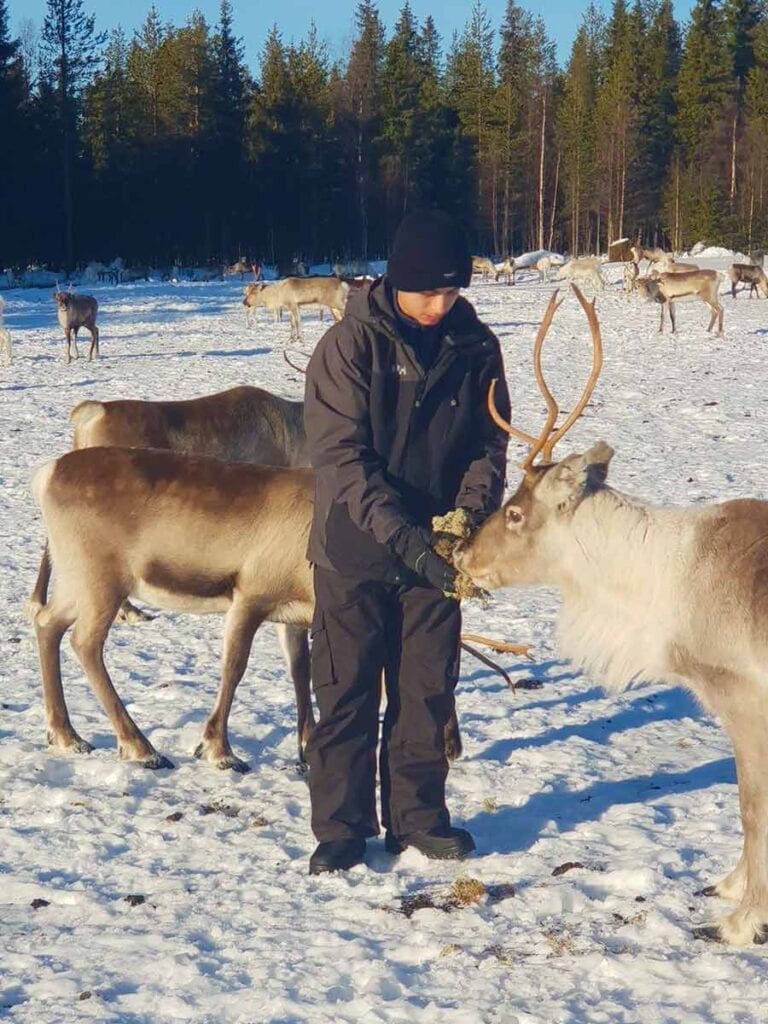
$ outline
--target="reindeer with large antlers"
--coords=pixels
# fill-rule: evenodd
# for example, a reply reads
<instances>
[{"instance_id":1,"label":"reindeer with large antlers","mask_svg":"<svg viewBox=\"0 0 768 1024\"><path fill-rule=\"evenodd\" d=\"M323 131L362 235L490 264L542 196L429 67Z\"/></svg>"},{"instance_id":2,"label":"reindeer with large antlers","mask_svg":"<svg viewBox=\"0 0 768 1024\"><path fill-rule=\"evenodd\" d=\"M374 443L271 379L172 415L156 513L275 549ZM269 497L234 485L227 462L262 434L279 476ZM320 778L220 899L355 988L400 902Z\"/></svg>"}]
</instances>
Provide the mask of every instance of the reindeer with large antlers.
<instances>
[{"instance_id":1,"label":"reindeer with large antlers","mask_svg":"<svg viewBox=\"0 0 768 1024\"><path fill-rule=\"evenodd\" d=\"M594 309L574 288L589 320L594 348L592 373L582 398L564 424L553 432L559 409L541 374L541 349L558 304L553 295L535 342L534 363L536 378L549 412L538 438L505 423L488 400L496 422L531 446L522 468L524 476L515 494L456 551L455 564L483 588L536 584L556 585L564 597L559 624L559 644L565 656L617 692L634 683L663 681L687 686L724 725L734 747L744 839L743 852L733 872L701 893L735 901L736 907L720 920L696 929L696 935L740 946L768 941L768 548L768 502L744 499L703 507L656 507L619 493L605 485L613 450L602 440L583 453L552 462L553 449L588 403L602 364L600 333Z\"/></svg>"}]
</instances>

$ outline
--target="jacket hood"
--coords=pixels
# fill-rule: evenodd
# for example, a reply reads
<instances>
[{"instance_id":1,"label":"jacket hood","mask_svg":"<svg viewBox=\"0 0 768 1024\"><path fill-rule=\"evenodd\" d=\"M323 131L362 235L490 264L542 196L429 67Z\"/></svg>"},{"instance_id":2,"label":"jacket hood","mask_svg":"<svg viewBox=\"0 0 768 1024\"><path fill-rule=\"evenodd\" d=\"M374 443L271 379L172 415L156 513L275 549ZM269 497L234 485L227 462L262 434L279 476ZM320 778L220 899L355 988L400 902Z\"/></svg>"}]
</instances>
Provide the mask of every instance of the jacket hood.
<instances>
[{"instance_id":1,"label":"jacket hood","mask_svg":"<svg viewBox=\"0 0 768 1024\"><path fill-rule=\"evenodd\" d=\"M367 287L354 290L349 294L345 309L345 317L351 317L365 324L385 329L391 334L397 335L401 333L399 320L394 305L394 290L384 274L375 280ZM461 295L443 321L445 334L450 334L456 343L467 343L486 338L489 332L488 328L480 321L472 304Z\"/></svg>"}]
</instances>

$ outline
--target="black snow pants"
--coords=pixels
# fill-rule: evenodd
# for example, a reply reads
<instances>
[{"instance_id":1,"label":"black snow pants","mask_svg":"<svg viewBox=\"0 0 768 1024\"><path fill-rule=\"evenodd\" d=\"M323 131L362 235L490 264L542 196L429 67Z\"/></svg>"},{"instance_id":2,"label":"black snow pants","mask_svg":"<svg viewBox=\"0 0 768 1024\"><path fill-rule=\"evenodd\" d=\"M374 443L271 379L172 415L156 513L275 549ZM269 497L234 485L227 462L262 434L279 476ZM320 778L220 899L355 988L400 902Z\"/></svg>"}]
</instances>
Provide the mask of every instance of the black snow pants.
<instances>
[{"instance_id":1,"label":"black snow pants","mask_svg":"<svg viewBox=\"0 0 768 1024\"><path fill-rule=\"evenodd\" d=\"M319 842L376 835L379 831L375 796L376 768L382 676L387 698L380 748L381 818L384 827L399 835L451 824L445 804L445 784L448 768L443 730L454 706L454 694L459 668L461 615L458 603L429 586L403 586L349 577L315 566L314 575L316 599L311 657L312 679L320 718L307 747L313 830Z\"/></svg>"}]
</instances>

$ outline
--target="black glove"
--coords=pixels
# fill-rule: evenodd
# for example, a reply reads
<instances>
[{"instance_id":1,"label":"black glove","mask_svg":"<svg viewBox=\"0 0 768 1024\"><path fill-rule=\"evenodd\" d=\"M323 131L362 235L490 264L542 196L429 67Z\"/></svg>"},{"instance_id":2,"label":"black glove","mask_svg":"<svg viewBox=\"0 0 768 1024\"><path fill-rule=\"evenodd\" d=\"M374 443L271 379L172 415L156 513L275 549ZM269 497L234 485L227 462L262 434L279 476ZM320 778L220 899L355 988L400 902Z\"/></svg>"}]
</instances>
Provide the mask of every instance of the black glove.
<instances>
[{"instance_id":1,"label":"black glove","mask_svg":"<svg viewBox=\"0 0 768 1024\"><path fill-rule=\"evenodd\" d=\"M448 595L455 594L458 575L457 570L436 553L430 545L430 532L418 527L404 527L396 533L389 543L392 549L410 569L423 578L432 586Z\"/></svg>"}]
</instances>

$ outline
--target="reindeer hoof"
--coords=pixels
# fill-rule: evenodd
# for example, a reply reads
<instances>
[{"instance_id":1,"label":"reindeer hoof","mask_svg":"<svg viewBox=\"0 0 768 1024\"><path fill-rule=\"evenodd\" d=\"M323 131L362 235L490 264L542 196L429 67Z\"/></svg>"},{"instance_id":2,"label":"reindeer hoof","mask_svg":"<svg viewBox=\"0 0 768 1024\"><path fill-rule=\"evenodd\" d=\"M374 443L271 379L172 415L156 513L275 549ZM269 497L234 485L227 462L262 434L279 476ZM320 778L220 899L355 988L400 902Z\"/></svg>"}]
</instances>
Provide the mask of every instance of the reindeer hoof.
<instances>
[{"instance_id":1,"label":"reindeer hoof","mask_svg":"<svg viewBox=\"0 0 768 1024\"><path fill-rule=\"evenodd\" d=\"M221 770L232 770L240 774L247 774L251 770L249 764L232 754L220 759L216 763L216 767Z\"/></svg>"},{"instance_id":2,"label":"reindeer hoof","mask_svg":"<svg viewBox=\"0 0 768 1024\"><path fill-rule=\"evenodd\" d=\"M462 741L460 736L451 736L446 738L445 745L445 753L448 760L452 762L459 759L462 755L463 751Z\"/></svg>"},{"instance_id":3,"label":"reindeer hoof","mask_svg":"<svg viewBox=\"0 0 768 1024\"><path fill-rule=\"evenodd\" d=\"M714 897L718 896L717 885L709 885L695 892L694 895L698 897Z\"/></svg>"},{"instance_id":4,"label":"reindeer hoof","mask_svg":"<svg viewBox=\"0 0 768 1024\"><path fill-rule=\"evenodd\" d=\"M230 752L230 753L211 762L216 769L225 770L232 770L240 774L247 774L251 770L249 764ZM194 750L194 756L199 759L207 757L204 743L201 741Z\"/></svg>"},{"instance_id":5,"label":"reindeer hoof","mask_svg":"<svg viewBox=\"0 0 768 1024\"><path fill-rule=\"evenodd\" d=\"M67 751L71 751L80 754L89 754L93 752L95 748L89 743L76 734L68 738L67 742L63 744L59 742L52 732L48 732L46 736L48 745L47 746Z\"/></svg>"},{"instance_id":6,"label":"reindeer hoof","mask_svg":"<svg viewBox=\"0 0 768 1024\"><path fill-rule=\"evenodd\" d=\"M719 925L714 924L697 926L693 930L694 938L708 941L721 943L723 940Z\"/></svg>"},{"instance_id":7,"label":"reindeer hoof","mask_svg":"<svg viewBox=\"0 0 768 1024\"><path fill-rule=\"evenodd\" d=\"M121 623L132 624L151 621L155 617L126 602L125 606L121 607L117 616L117 622Z\"/></svg>"},{"instance_id":8,"label":"reindeer hoof","mask_svg":"<svg viewBox=\"0 0 768 1024\"><path fill-rule=\"evenodd\" d=\"M166 757L156 752L150 757L141 761L140 763L142 767L152 770L165 769L174 769L175 765Z\"/></svg>"}]
</instances>

